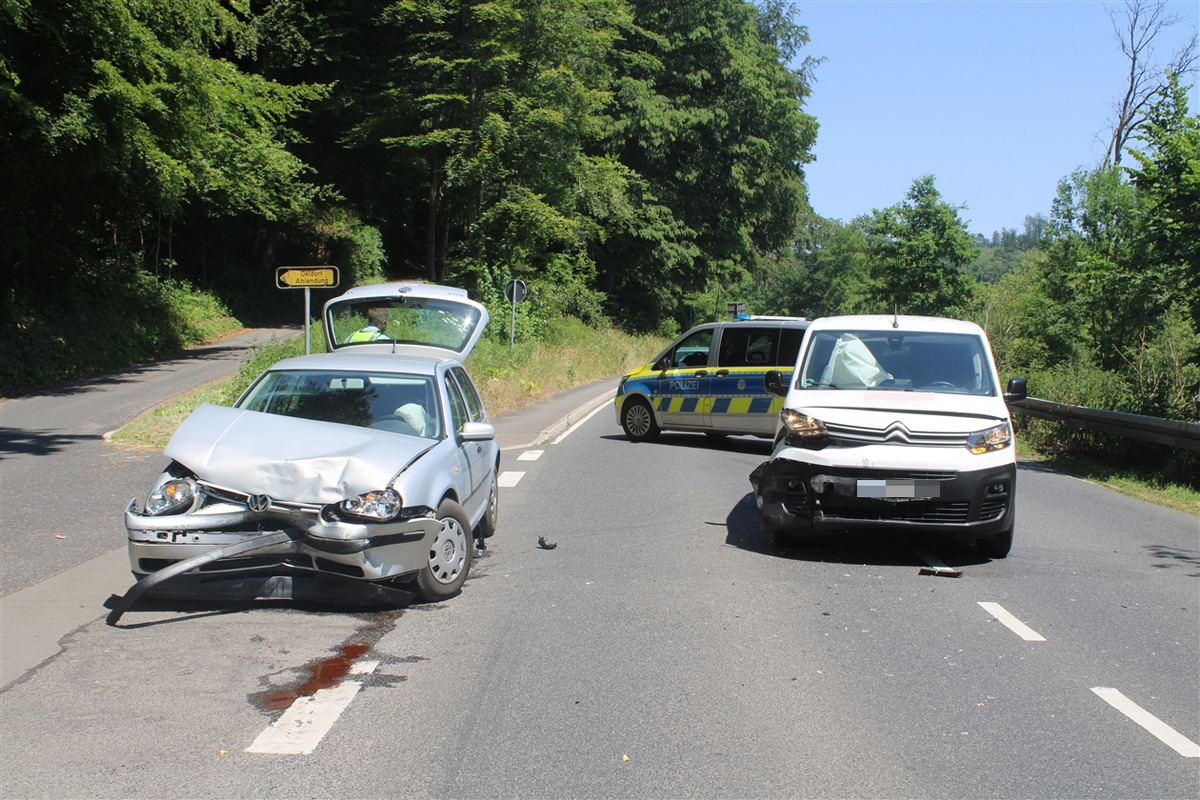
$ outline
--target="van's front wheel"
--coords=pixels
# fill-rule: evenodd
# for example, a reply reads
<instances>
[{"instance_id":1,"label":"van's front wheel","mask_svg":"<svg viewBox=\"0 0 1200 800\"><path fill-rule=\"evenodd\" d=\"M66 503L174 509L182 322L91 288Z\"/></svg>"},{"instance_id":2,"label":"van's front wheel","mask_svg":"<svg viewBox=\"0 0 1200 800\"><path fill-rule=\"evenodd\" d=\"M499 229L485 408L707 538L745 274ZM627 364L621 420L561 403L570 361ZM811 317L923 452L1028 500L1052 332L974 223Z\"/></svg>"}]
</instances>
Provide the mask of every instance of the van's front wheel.
<instances>
[{"instance_id":1,"label":"van's front wheel","mask_svg":"<svg viewBox=\"0 0 1200 800\"><path fill-rule=\"evenodd\" d=\"M633 441L648 441L657 437L660 430L650 406L645 400L639 397L635 397L628 400L623 407L621 419L623 429L627 437Z\"/></svg>"},{"instance_id":2,"label":"van's front wheel","mask_svg":"<svg viewBox=\"0 0 1200 800\"><path fill-rule=\"evenodd\" d=\"M1008 556L1012 547L1015 525L1014 519L1008 529L1002 533L977 539L976 546L979 553L984 556L991 559L1002 559ZM1010 508L1010 517L1013 512Z\"/></svg>"}]
</instances>

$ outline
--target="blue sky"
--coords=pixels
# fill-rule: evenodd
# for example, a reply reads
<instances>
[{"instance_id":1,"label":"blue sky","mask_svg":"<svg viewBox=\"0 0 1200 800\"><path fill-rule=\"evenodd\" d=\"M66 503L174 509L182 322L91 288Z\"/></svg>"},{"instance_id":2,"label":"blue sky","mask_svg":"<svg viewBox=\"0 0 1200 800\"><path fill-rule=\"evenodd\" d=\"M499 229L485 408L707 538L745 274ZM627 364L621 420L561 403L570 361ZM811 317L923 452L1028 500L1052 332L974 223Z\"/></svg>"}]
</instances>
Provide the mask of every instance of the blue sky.
<instances>
[{"instance_id":1,"label":"blue sky","mask_svg":"<svg viewBox=\"0 0 1200 800\"><path fill-rule=\"evenodd\" d=\"M1059 182L1078 167L1095 168L1105 152L1114 102L1124 88L1128 62L1119 50L1107 9L1122 11L1121 2L1018 0L919 2L915 0L797 0L798 23L807 26L811 41L798 56L824 57L805 110L815 116L821 128L814 151L817 160L805 169L812 207L820 216L844 220L901 202L915 178L931 173L945 201L969 208L959 212L969 231L989 236L1003 227L1022 231L1026 215L1048 214ZM1200 23L1200 1L1175 0L1169 8L1190 21L1170 29L1170 37L1156 46L1156 61L1164 64ZM1190 113L1200 113L1200 97L1194 87L1189 96Z\"/></svg>"}]
</instances>

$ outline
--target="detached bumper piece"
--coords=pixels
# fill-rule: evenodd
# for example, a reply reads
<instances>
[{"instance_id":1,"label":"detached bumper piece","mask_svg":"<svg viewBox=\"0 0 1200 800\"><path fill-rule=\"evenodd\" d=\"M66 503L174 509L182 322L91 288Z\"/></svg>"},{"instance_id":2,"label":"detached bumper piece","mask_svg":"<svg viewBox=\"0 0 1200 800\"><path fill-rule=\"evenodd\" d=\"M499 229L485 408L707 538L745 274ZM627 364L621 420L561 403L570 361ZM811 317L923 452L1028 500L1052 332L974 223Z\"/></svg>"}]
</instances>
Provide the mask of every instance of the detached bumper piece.
<instances>
[{"instance_id":1,"label":"detached bumper piece","mask_svg":"<svg viewBox=\"0 0 1200 800\"><path fill-rule=\"evenodd\" d=\"M799 532L886 527L915 531L960 531L986 535L1008 529L1007 517L1014 497L1016 470L1014 465L974 472L911 472L821 467L787 459L775 459L759 465L750 475L763 530L794 530Z\"/></svg>"}]
</instances>

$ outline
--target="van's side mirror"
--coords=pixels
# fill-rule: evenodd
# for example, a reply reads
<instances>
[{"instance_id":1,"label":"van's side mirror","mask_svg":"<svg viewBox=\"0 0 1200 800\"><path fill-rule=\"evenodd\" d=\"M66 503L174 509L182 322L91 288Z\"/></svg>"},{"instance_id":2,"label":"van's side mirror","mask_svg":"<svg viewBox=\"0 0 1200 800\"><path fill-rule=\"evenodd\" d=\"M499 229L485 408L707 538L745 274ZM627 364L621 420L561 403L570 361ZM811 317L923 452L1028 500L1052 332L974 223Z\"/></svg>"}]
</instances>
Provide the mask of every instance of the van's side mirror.
<instances>
[{"instance_id":1,"label":"van's side mirror","mask_svg":"<svg viewBox=\"0 0 1200 800\"><path fill-rule=\"evenodd\" d=\"M780 372L776 370L768 370L764 377L764 387L767 392L780 397L786 396L787 392L787 387L783 384Z\"/></svg>"},{"instance_id":2,"label":"van's side mirror","mask_svg":"<svg viewBox=\"0 0 1200 800\"><path fill-rule=\"evenodd\" d=\"M1025 378L1021 377L1014 377L1009 380L1006 390L1004 394L1004 399L1006 403L1018 402L1026 399L1027 395L1027 382Z\"/></svg>"},{"instance_id":3,"label":"van's side mirror","mask_svg":"<svg viewBox=\"0 0 1200 800\"><path fill-rule=\"evenodd\" d=\"M667 354L654 363L652 368L657 371L663 371L672 368L673 364L672 354Z\"/></svg>"}]
</instances>

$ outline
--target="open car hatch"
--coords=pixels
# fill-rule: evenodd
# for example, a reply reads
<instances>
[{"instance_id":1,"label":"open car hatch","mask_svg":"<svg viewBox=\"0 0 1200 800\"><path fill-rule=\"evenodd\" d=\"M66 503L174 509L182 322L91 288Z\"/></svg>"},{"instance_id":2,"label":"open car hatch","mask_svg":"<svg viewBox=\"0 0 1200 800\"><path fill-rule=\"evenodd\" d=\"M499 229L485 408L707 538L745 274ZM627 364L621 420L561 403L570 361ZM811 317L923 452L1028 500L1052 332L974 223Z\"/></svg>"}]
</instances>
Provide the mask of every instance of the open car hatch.
<instances>
[{"instance_id":1,"label":"open car hatch","mask_svg":"<svg viewBox=\"0 0 1200 800\"><path fill-rule=\"evenodd\" d=\"M410 283L389 283L357 287L327 302L324 308L326 342L330 352L361 348L375 352L397 352L401 346L405 352L452 358L463 362L469 357L490 318L484 306L469 299L465 290L432 284Z\"/></svg>"}]
</instances>

